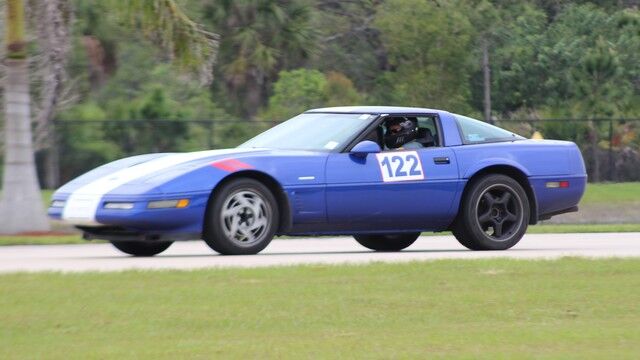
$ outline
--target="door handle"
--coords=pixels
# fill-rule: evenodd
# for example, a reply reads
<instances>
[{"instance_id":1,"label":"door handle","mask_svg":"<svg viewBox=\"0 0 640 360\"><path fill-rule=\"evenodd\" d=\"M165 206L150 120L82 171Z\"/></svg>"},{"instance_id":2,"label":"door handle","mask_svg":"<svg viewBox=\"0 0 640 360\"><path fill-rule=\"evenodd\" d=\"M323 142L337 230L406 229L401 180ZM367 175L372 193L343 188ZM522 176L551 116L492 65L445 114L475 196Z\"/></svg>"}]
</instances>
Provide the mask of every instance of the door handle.
<instances>
[{"instance_id":1,"label":"door handle","mask_svg":"<svg viewBox=\"0 0 640 360\"><path fill-rule=\"evenodd\" d=\"M449 157L434 157L433 159L435 164L440 165L446 164L450 164L450 160Z\"/></svg>"}]
</instances>

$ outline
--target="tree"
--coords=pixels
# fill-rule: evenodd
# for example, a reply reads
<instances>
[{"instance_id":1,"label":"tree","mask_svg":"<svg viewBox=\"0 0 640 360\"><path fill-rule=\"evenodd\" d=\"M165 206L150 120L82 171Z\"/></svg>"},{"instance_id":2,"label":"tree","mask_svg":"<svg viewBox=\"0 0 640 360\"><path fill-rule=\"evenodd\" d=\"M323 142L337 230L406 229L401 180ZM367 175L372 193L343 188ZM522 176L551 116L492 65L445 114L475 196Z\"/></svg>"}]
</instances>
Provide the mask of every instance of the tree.
<instances>
[{"instance_id":1,"label":"tree","mask_svg":"<svg viewBox=\"0 0 640 360\"><path fill-rule=\"evenodd\" d=\"M269 99L269 106L259 117L268 120L285 120L309 109L318 107L351 105L358 104L361 100L361 96L357 92L350 79L340 72L330 72L326 75L317 70L298 69L280 72L278 81L274 85L273 95Z\"/></svg>"},{"instance_id":2,"label":"tree","mask_svg":"<svg viewBox=\"0 0 640 360\"><path fill-rule=\"evenodd\" d=\"M213 79L213 67L218 49L219 35L215 33L207 31L199 24L190 19L181 9L174 0L130 0L126 1L111 0L112 7L121 17L129 19L133 28L139 28L145 37L152 41L165 50L167 55L179 66L186 70L190 70L197 74L202 84L209 84Z\"/></svg>"},{"instance_id":3,"label":"tree","mask_svg":"<svg viewBox=\"0 0 640 360\"><path fill-rule=\"evenodd\" d=\"M577 109L588 119L592 166L591 171L591 180L598 183L601 177L599 153L598 135L600 131L593 119L603 116L611 116L619 105L616 104L622 89L618 88L615 80L621 74L619 62L615 53L611 47L604 39L599 37L594 48L588 50L580 64L571 71L570 76L572 88L580 98L576 104Z\"/></svg>"},{"instance_id":4,"label":"tree","mask_svg":"<svg viewBox=\"0 0 640 360\"><path fill-rule=\"evenodd\" d=\"M502 24L500 22L502 15L497 4L486 0L474 1L470 4L475 11L470 12L470 19L477 32L475 36L477 37L481 55L481 67L483 82L483 109L484 119L486 122L493 123L492 116L491 93L491 76L490 53L495 44L498 31Z\"/></svg>"},{"instance_id":5,"label":"tree","mask_svg":"<svg viewBox=\"0 0 640 360\"><path fill-rule=\"evenodd\" d=\"M313 52L308 66L326 73L333 71L341 73L351 79L359 89L372 88L375 84L375 80L381 71L389 70L387 49L382 42L379 30L375 27L376 9L384 0L352 0L348 1L332 0L315 0L315 10L312 17L312 24L318 32L318 39L317 50Z\"/></svg>"},{"instance_id":6,"label":"tree","mask_svg":"<svg viewBox=\"0 0 640 360\"><path fill-rule=\"evenodd\" d=\"M27 231L49 231L49 224L45 214L36 172L32 139L29 82L25 29L24 6L23 0L6 0L6 51L4 88L5 106L5 146L4 167L2 192L0 200L0 233L9 234Z\"/></svg>"},{"instance_id":7,"label":"tree","mask_svg":"<svg viewBox=\"0 0 640 360\"><path fill-rule=\"evenodd\" d=\"M205 8L205 18L209 19L222 37L220 49L220 60L222 64L217 70L224 81L225 89L219 89L219 94L229 98L231 105L231 111L244 117L253 117L265 103L272 84L280 71L299 67L308 57L314 45L313 39L314 33L310 26L310 8L305 2L298 0L291 1L273 0L225 0L212 3Z\"/></svg>"},{"instance_id":8,"label":"tree","mask_svg":"<svg viewBox=\"0 0 640 360\"><path fill-rule=\"evenodd\" d=\"M381 35L389 56L390 71L385 72L379 77L376 89L372 96L376 102L397 105L422 106L451 109L461 112L469 112L469 82L471 67L469 52L472 30L468 17L457 8L455 3L449 2L441 4L432 1L410 0L389 0L379 6L375 24Z\"/></svg>"},{"instance_id":9,"label":"tree","mask_svg":"<svg viewBox=\"0 0 640 360\"><path fill-rule=\"evenodd\" d=\"M584 5L570 5L557 15L539 43L539 52L537 56L536 71L542 74L539 91L545 96L544 111L561 116L575 117L589 120L581 131L589 144L589 151L585 153L585 161L588 165L590 180L599 181L601 177L600 160L602 153L601 149L600 134L609 130L598 127L597 118L624 116L626 109L633 109L637 92L633 81L638 79L639 67L637 60L639 45L633 12L609 13L591 4Z\"/></svg>"},{"instance_id":10,"label":"tree","mask_svg":"<svg viewBox=\"0 0 640 360\"><path fill-rule=\"evenodd\" d=\"M0 200L0 233L9 234L30 231L47 231L49 226L43 207L34 161L27 56L27 46L25 33L24 0L8 0L6 8L6 70L4 86L5 90L5 151L2 196ZM186 16L173 0L132 0L127 2L113 1L112 9L130 20L133 26L140 29L147 37L160 45L174 61L185 69L196 71L203 83L211 80L211 70L217 47L218 35L206 31Z\"/></svg>"},{"instance_id":11,"label":"tree","mask_svg":"<svg viewBox=\"0 0 640 360\"><path fill-rule=\"evenodd\" d=\"M492 56L491 66L492 72L492 93L500 95L492 98L492 105L494 112L504 117L518 111L529 112L543 105L548 96L542 89L544 83L548 77L547 69L539 65L539 56L548 23L546 15L542 11L527 4L520 4L519 6L515 6L504 16L502 26L497 30L495 39L497 40Z\"/></svg>"},{"instance_id":12,"label":"tree","mask_svg":"<svg viewBox=\"0 0 640 360\"><path fill-rule=\"evenodd\" d=\"M42 150L44 161L44 187L53 188L59 186L58 180L60 176L58 143L53 122L57 109L63 102L67 101L69 87L66 83L67 76L66 67L68 53L71 47L71 25L73 16L71 7L67 0L46 0L27 3L34 8L33 15L28 23L37 29L38 49L37 79L36 92L37 106L35 110L35 131L34 135L36 151Z\"/></svg>"}]
</instances>

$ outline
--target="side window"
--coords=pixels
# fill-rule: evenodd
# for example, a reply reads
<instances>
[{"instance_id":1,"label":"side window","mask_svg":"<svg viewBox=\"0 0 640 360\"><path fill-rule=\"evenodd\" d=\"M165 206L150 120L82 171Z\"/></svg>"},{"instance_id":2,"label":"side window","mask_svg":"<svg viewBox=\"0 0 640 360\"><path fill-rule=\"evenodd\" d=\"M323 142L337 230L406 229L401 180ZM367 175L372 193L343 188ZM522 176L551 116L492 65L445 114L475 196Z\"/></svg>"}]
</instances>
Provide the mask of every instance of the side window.
<instances>
[{"instance_id":1,"label":"side window","mask_svg":"<svg viewBox=\"0 0 640 360\"><path fill-rule=\"evenodd\" d=\"M439 134L437 130L436 121L435 116L427 116L423 117L417 117L418 123L418 127L419 131L423 132L423 137L431 137L433 140L433 146L440 146L439 139Z\"/></svg>"},{"instance_id":2,"label":"side window","mask_svg":"<svg viewBox=\"0 0 640 360\"><path fill-rule=\"evenodd\" d=\"M522 139L522 137L508 131L481 121L460 115L455 115L457 121L461 130L464 142L468 144L471 143L476 143Z\"/></svg>"},{"instance_id":3,"label":"side window","mask_svg":"<svg viewBox=\"0 0 640 360\"><path fill-rule=\"evenodd\" d=\"M383 134L383 148L385 151L394 150L399 150L418 149L439 146L439 139L435 120L435 116L428 115L422 116L402 116L394 115L386 118L383 122L381 127Z\"/></svg>"}]
</instances>

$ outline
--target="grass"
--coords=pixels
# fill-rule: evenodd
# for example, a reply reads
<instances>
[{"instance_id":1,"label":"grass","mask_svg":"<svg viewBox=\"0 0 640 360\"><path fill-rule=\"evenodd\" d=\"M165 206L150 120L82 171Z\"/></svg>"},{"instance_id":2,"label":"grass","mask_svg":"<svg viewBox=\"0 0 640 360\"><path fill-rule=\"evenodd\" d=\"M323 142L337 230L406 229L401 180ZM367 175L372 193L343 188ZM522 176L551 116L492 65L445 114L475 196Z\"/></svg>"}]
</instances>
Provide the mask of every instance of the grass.
<instances>
[{"instance_id":1,"label":"grass","mask_svg":"<svg viewBox=\"0 0 640 360\"><path fill-rule=\"evenodd\" d=\"M7 245L43 245L66 244L79 244L90 243L87 241L82 239L81 235L77 234L71 235L45 235L31 236L27 235L7 236L0 236L0 246Z\"/></svg>"},{"instance_id":2,"label":"grass","mask_svg":"<svg viewBox=\"0 0 640 360\"><path fill-rule=\"evenodd\" d=\"M640 261L619 259L597 260L566 258L553 261L533 261L500 259L459 261L451 260L403 264L374 264L363 266L315 266L278 268L143 272L60 274L53 273L1 275L0 280L0 359L49 358L53 359L118 358L408 358L445 357L450 358L636 358L640 351Z\"/></svg>"},{"instance_id":3,"label":"grass","mask_svg":"<svg viewBox=\"0 0 640 360\"><path fill-rule=\"evenodd\" d=\"M42 190L41 192L44 205L47 207L50 205L52 196L54 192L53 190Z\"/></svg>"},{"instance_id":4,"label":"grass","mask_svg":"<svg viewBox=\"0 0 640 360\"><path fill-rule=\"evenodd\" d=\"M581 205L607 204L619 204L622 206L632 203L640 204L640 182L628 182L624 183L604 183L588 184L583 198L581 201Z\"/></svg>"},{"instance_id":5,"label":"grass","mask_svg":"<svg viewBox=\"0 0 640 360\"><path fill-rule=\"evenodd\" d=\"M640 224L539 224L534 226L530 226L527 231L527 233L532 234L559 233L595 233L618 232L640 232Z\"/></svg>"}]
</instances>

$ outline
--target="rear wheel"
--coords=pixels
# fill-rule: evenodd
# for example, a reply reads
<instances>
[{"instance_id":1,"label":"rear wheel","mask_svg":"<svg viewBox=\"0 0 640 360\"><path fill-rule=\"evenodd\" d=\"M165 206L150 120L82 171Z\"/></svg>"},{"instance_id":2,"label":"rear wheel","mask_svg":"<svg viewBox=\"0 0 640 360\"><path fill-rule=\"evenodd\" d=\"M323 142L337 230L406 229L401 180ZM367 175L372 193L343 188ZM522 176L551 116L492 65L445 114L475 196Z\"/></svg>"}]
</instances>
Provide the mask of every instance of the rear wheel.
<instances>
[{"instance_id":1,"label":"rear wheel","mask_svg":"<svg viewBox=\"0 0 640 360\"><path fill-rule=\"evenodd\" d=\"M392 252L395 251L399 251L406 248L414 243L421 233L402 233L400 234L378 234L358 235L354 235L355 240L363 246L372 250Z\"/></svg>"},{"instance_id":2,"label":"rear wheel","mask_svg":"<svg viewBox=\"0 0 640 360\"><path fill-rule=\"evenodd\" d=\"M173 242L169 241L165 242L152 242L130 241L111 241L111 244L119 250L127 254L142 257L154 256L166 250Z\"/></svg>"},{"instance_id":3,"label":"rear wheel","mask_svg":"<svg viewBox=\"0 0 640 360\"><path fill-rule=\"evenodd\" d=\"M520 184L512 178L499 174L492 174L483 177L471 183L468 191L462 201L460 212L453 226L453 234L462 245L473 250L506 250L518 243L527 230L530 211L529 203L526 193Z\"/></svg>"},{"instance_id":4,"label":"rear wheel","mask_svg":"<svg viewBox=\"0 0 640 360\"><path fill-rule=\"evenodd\" d=\"M276 199L268 188L258 181L247 178L239 178L225 184L215 192L208 208L205 231L205 242L215 251L224 255L235 255L256 254L265 248L272 240L278 225L279 213Z\"/></svg>"}]
</instances>

